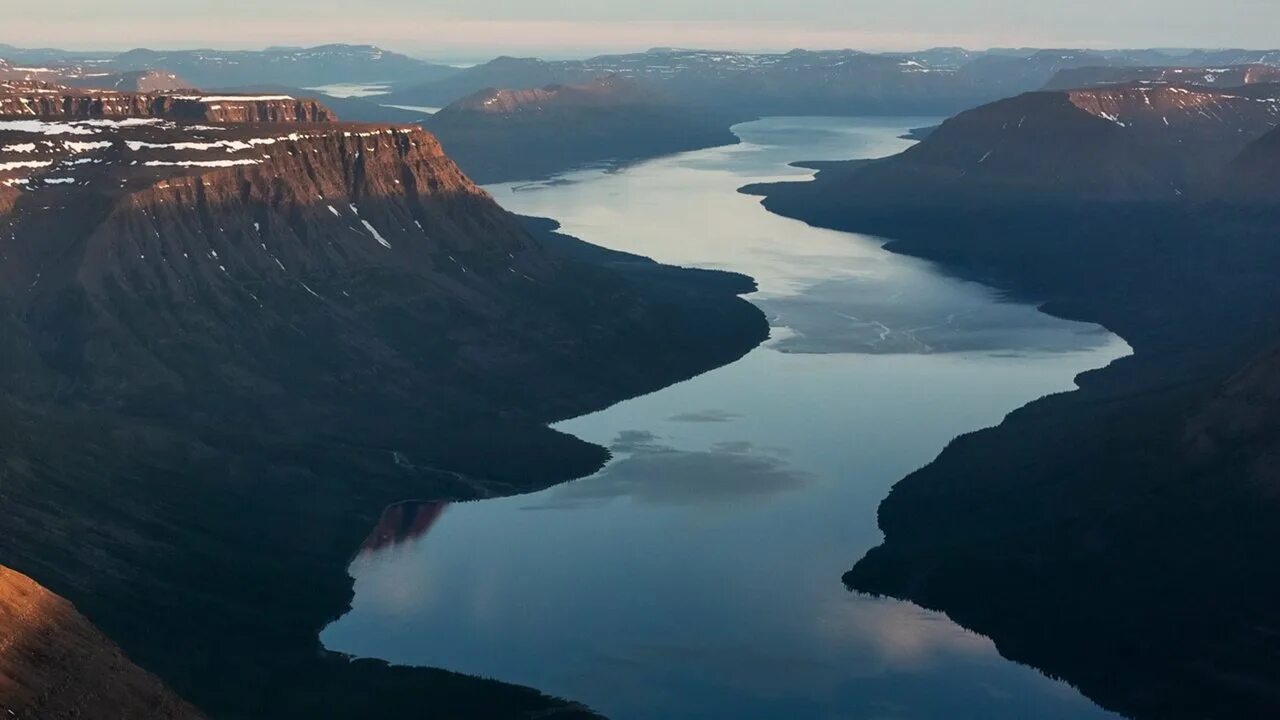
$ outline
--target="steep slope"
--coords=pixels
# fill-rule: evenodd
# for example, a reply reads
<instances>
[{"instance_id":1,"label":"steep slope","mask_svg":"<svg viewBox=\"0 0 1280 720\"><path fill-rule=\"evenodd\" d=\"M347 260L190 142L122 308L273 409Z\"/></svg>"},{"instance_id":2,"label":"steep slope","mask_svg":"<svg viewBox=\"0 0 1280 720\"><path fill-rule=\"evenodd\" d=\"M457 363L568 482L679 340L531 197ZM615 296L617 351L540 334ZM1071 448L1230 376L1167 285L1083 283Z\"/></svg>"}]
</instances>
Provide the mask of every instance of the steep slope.
<instances>
[{"instance_id":1,"label":"steep slope","mask_svg":"<svg viewBox=\"0 0 1280 720\"><path fill-rule=\"evenodd\" d=\"M763 316L737 295L754 289L747 277L682 271L635 259L623 263L509 215L457 168L433 136L417 127L316 123L198 123L146 118L0 120L0 232L5 239L0 278L0 378L0 456L6 458L0 559L68 598L137 660L214 718L419 717L586 717L581 707L527 690L438 671L389 667L326 654L318 644L318 630L342 612L352 593L346 566L387 505L411 498L451 501L531 490L595 471L607 452L548 429L545 423L603 407L735 359L768 335Z\"/></svg>"},{"instance_id":2,"label":"steep slope","mask_svg":"<svg viewBox=\"0 0 1280 720\"><path fill-rule=\"evenodd\" d=\"M1062 128L1038 149L1028 144L1021 177L1004 168L998 184L969 166L931 184L884 186L890 170L923 167L920 157L966 161L1004 125L978 124L989 135L956 136L960 118L897 159L824 171L815 184L769 189L769 206L823 225L884 235L891 249L936 260L954 272L995 284L1063 316L1103 323L1131 343L1136 355L1078 379L1081 390L1044 399L1013 413L1000 426L959 438L933 463L901 481L879 509L886 540L844 576L851 589L912 599L993 638L1003 654L1070 681L1103 705L1135 718L1268 718L1280 711L1280 672L1273 628L1280 626L1280 575L1266 558L1279 540L1273 457L1279 439L1275 385L1280 293L1280 211L1273 169L1280 158L1273 130L1228 159L1209 163L1183 196L1160 196L1149 183L1116 185L1113 178L1135 176L1129 163L1152 162L1144 153L1127 157L1120 167L1098 165L1100 192L1083 181L1060 186L1038 180L1030 170L1040 162L1047 173L1074 151L1097 161L1123 147L1102 144L1122 133L1161 134L1167 111L1186 110L1181 123L1171 116L1167 134L1185 144L1223 143L1204 158L1217 157L1231 145L1225 134L1205 134L1214 122L1224 121L1226 134L1254 135L1236 124L1252 114L1232 112L1241 98L1258 97L1238 90L1220 94L1190 89L1133 103L1135 89L1121 88L1099 93L1035 94L1094 117L1114 116Z\"/></svg>"},{"instance_id":3,"label":"steep slope","mask_svg":"<svg viewBox=\"0 0 1280 720\"><path fill-rule=\"evenodd\" d=\"M1225 202L1234 202L1243 205L1268 205L1280 203L1280 130L1273 130L1254 143L1230 163L1216 180L1216 197Z\"/></svg>"},{"instance_id":4,"label":"steep slope","mask_svg":"<svg viewBox=\"0 0 1280 720\"><path fill-rule=\"evenodd\" d=\"M648 85L610 75L588 83L519 90L485 90L448 106L423 123L442 140L449 152L469 174L482 183L538 178L583 165L627 162L660 155L738 142L728 128L732 123L728 116L676 103Z\"/></svg>"},{"instance_id":5,"label":"steep slope","mask_svg":"<svg viewBox=\"0 0 1280 720\"><path fill-rule=\"evenodd\" d=\"M126 717L141 720L196 720L202 715L165 688L157 679L132 664L119 650L68 603L19 573L0 566L0 708L8 717L59 720L66 718L102 719Z\"/></svg>"}]
</instances>

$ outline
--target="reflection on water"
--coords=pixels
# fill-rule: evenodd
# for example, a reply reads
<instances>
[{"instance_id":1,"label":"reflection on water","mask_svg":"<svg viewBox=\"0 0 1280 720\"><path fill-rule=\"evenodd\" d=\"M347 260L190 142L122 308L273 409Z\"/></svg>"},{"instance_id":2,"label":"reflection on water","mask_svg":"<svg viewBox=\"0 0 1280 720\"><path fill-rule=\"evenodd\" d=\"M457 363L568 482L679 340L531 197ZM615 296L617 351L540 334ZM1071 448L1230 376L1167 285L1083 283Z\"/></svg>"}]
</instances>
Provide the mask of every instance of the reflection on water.
<instances>
[{"instance_id":1,"label":"reflection on water","mask_svg":"<svg viewBox=\"0 0 1280 720\"><path fill-rule=\"evenodd\" d=\"M871 275L820 282L796 295L760 299L760 306L791 333L776 344L783 352L822 353L1053 352L1088 350L1108 343L1108 334L1101 328L1082 324L1069 330L1061 321L1045 315L1029 305L1000 302L988 288L960 281L902 286L895 277Z\"/></svg>"},{"instance_id":2,"label":"reflection on water","mask_svg":"<svg viewBox=\"0 0 1280 720\"><path fill-rule=\"evenodd\" d=\"M361 547L361 554L375 554L380 551L424 538L448 507L448 502L405 501L388 507L383 513L378 523Z\"/></svg>"},{"instance_id":3,"label":"reflection on water","mask_svg":"<svg viewBox=\"0 0 1280 720\"><path fill-rule=\"evenodd\" d=\"M350 569L357 582L353 611L322 634L331 650L503 679L588 703L616 720L753 718L1075 719L1107 716L1065 686L1002 659L990 642L914 605L846 593L839 577L880 538L874 512L895 481L928 462L956 435L999 422L1006 413L1038 396L1070 389L1076 373L1103 365L1129 350L1120 340L1094 326L1055 320L976 285L943 276L928 263L886 253L877 239L820 230L770 214L736 189L748 183L807 176L787 163L811 158L874 157L906 147L897 136L930 120L774 119L739 126L742 145L680 155L615 172L585 171L552 182L491 188L501 203L519 212L554 217L573 235L670 263L734 269L757 277L761 290L752 297L774 320L773 340L733 365L556 427L611 449L614 459L595 476L527 496L452 505L444 515L405 508L384 519L378 537L407 538L402 528L430 528L430 534L360 554Z\"/></svg>"},{"instance_id":4,"label":"reflection on water","mask_svg":"<svg viewBox=\"0 0 1280 720\"><path fill-rule=\"evenodd\" d=\"M749 441L727 441L716 443L706 450L681 450L662 443L659 437L649 431L622 431L610 446L615 460L588 481L565 484L540 495L545 503L526 507L559 508L580 506L585 503L627 497L638 503L687 506L742 501L751 497L764 496L801 488L811 477L808 473L790 467L785 458L787 450L779 448L761 448Z\"/></svg>"}]
</instances>

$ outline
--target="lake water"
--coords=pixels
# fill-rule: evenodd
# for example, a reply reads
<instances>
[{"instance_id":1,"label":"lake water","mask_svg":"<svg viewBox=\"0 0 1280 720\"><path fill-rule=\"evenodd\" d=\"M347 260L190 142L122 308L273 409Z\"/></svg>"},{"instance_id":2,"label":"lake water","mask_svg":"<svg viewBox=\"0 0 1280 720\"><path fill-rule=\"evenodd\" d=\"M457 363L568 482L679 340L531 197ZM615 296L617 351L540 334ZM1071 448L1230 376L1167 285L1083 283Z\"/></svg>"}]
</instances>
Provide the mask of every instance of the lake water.
<instances>
[{"instance_id":1,"label":"lake water","mask_svg":"<svg viewBox=\"0 0 1280 720\"><path fill-rule=\"evenodd\" d=\"M351 567L356 591L353 610L322 633L325 646L345 653L492 677L587 703L616 720L691 718L897 718L978 719L1109 717L1067 686L1001 658L990 641L911 604L847 593L840 576L879 539L876 506L898 479L932 460L953 436L998 423L1007 412L1048 393L1071 390L1075 375L1129 353L1125 343L1097 327L1053 319L1026 305L1009 303L987 288L947 277L928 263L887 253L874 238L815 229L768 213L736 189L751 182L805 178L809 172L788 167L793 160L880 157L908 146L897 136L929 119L773 118L738 126L741 145L677 155L618 171L583 171L543 183L494 186L494 195L512 211L558 218L570 233L604 246L648 255L668 263L739 270L756 277L762 290L751 298L771 316L775 339L733 365L595 414L561 423L559 429L614 449L614 460L596 476L526 496L446 506L408 505L392 510Z\"/></svg>"}]
</instances>

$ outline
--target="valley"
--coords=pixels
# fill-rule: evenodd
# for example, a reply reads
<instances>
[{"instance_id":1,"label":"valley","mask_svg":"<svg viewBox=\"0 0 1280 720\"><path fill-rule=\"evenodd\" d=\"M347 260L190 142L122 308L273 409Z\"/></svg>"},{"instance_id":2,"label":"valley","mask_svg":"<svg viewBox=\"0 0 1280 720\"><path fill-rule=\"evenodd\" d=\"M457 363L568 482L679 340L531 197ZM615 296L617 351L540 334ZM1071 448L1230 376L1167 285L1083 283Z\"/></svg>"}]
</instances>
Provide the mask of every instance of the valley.
<instances>
[{"instance_id":1,"label":"valley","mask_svg":"<svg viewBox=\"0 0 1280 720\"><path fill-rule=\"evenodd\" d=\"M1265 560L1275 542L1280 250L1280 54L1269 50L938 48L915 51L650 49L447 65L365 44L252 47L70 51L0 45L0 712L16 718L667 718L886 717L930 720L1268 718L1280 711L1279 576Z\"/></svg>"}]
</instances>

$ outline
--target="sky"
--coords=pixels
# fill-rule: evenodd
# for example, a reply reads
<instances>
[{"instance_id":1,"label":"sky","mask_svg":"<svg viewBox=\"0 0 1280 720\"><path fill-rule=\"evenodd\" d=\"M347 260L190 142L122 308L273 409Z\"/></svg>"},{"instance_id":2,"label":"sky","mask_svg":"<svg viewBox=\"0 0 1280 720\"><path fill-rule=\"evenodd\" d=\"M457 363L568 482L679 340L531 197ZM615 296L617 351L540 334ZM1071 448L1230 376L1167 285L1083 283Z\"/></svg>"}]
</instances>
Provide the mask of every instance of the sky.
<instances>
[{"instance_id":1,"label":"sky","mask_svg":"<svg viewBox=\"0 0 1280 720\"><path fill-rule=\"evenodd\" d=\"M498 54L569 56L666 46L751 50L854 48L868 50L903 50L956 45L977 49L1014 46L1059 47L1280 47L1280 0L879 0L198 0L40 0L6 13L0 41L16 45L112 50L142 47L169 49L197 47L258 48L270 45L308 45L332 42L370 43L423 57L487 57Z\"/></svg>"}]
</instances>

